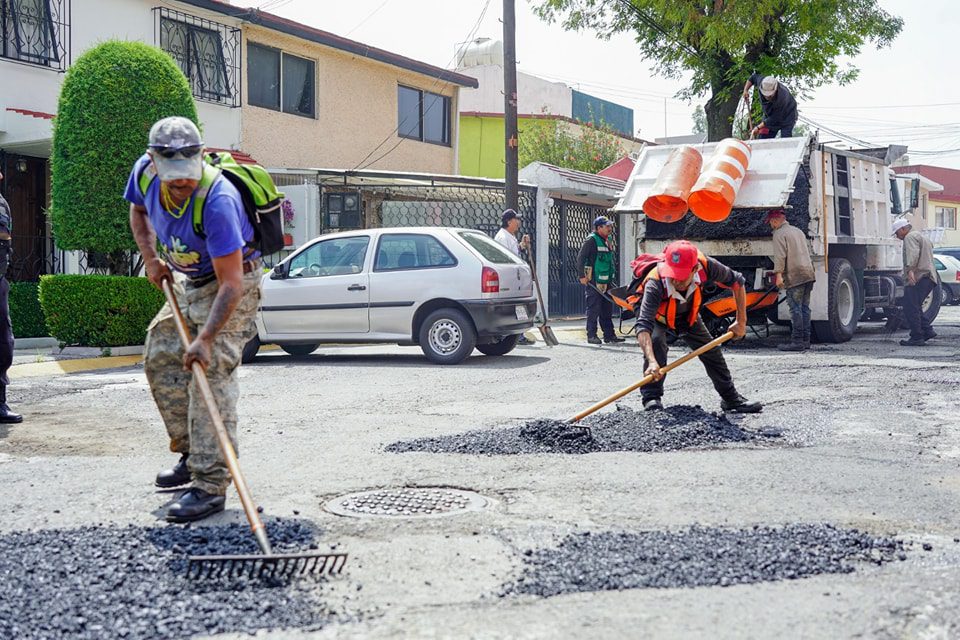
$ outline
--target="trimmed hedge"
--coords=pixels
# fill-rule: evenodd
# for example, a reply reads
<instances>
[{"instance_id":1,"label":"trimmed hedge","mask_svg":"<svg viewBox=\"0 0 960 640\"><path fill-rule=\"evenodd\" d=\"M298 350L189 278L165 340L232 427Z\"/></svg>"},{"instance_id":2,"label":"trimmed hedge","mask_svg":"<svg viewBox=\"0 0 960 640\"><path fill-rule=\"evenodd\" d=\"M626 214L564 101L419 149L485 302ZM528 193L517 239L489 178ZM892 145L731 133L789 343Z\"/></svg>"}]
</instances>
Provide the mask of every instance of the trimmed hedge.
<instances>
[{"instance_id":1,"label":"trimmed hedge","mask_svg":"<svg viewBox=\"0 0 960 640\"><path fill-rule=\"evenodd\" d=\"M40 278L39 297L50 333L63 345L106 347L143 344L147 327L164 302L164 295L145 278L136 277L87 275L45 275Z\"/></svg>"},{"instance_id":2,"label":"trimmed hedge","mask_svg":"<svg viewBox=\"0 0 960 640\"><path fill-rule=\"evenodd\" d=\"M10 314L14 335L18 338L24 338L43 337L48 335L43 313L39 300L38 293L39 284L35 282L10 282L9 304Z\"/></svg>"},{"instance_id":3,"label":"trimmed hedge","mask_svg":"<svg viewBox=\"0 0 960 640\"><path fill-rule=\"evenodd\" d=\"M199 122L189 83L175 61L159 48L136 42L108 41L89 49L73 63L64 78L53 128L51 207L53 230L59 248L110 253L137 249L128 222L129 204L122 198L133 163L146 151L149 130L156 121L167 116L183 116Z\"/></svg>"}]
</instances>

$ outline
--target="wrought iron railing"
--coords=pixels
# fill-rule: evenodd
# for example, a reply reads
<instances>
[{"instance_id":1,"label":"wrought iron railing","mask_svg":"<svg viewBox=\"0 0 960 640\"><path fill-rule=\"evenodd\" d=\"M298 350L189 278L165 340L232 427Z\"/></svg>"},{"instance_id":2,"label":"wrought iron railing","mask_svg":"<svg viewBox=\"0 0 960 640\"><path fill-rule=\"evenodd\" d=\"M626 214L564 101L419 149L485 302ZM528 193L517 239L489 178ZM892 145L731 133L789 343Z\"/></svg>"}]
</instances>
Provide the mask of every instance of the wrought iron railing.
<instances>
[{"instance_id":1,"label":"wrought iron railing","mask_svg":"<svg viewBox=\"0 0 960 640\"><path fill-rule=\"evenodd\" d=\"M155 8L155 43L175 60L189 81L194 95L199 100L235 107L240 107L241 82L240 63L241 30L237 28L166 8Z\"/></svg>"},{"instance_id":2,"label":"wrought iron railing","mask_svg":"<svg viewBox=\"0 0 960 640\"><path fill-rule=\"evenodd\" d=\"M58 71L65 71L70 63L70 0L0 0L0 35L2 42L0 49L0 57L23 63L42 66Z\"/></svg>"}]
</instances>

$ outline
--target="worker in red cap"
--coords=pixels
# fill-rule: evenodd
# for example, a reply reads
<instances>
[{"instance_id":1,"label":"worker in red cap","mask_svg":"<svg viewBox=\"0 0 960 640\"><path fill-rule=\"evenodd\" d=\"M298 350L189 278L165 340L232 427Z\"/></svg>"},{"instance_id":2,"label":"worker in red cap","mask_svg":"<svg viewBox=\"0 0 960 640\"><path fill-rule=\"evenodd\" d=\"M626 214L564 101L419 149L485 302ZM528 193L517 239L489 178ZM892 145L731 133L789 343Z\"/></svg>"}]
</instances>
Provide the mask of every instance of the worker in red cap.
<instances>
[{"instance_id":1,"label":"worker in red cap","mask_svg":"<svg viewBox=\"0 0 960 640\"><path fill-rule=\"evenodd\" d=\"M682 240L670 243L664 250L663 259L645 275L642 298L637 316L638 341L644 355L645 374L653 376L655 380L641 388L644 409L649 410L663 409L662 401L664 377L659 368L666 365L668 349L667 334L671 332L681 338L692 349L697 349L713 339L700 318L699 312L703 296L702 287L710 282L733 290L737 309L735 322L730 328L737 340L746 334L746 298L743 275L704 255L690 242ZM756 413L763 409L760 403L750 402L737 392L721 350L718 346L699 357L722 400L721 407L725 412Z\"/></svg>"}]
</instances>

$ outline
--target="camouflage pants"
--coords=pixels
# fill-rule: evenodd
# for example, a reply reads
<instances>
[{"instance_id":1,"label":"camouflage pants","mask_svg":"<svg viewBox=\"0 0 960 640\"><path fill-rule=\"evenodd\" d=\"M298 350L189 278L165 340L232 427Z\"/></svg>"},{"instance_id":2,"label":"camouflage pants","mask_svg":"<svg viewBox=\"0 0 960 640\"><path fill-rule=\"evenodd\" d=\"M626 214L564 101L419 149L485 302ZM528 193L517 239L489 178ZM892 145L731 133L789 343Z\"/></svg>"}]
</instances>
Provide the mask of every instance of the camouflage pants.
<instances>
[{"instance_id":1,"label":"camouflage pants","mask_svg":"<svg viewBox=\"0 0 960 640\"><path fill-rule=\"evenodd\" d=\"M189 454L188 467L193 477L193 486L212 494L223 495L230 482L230 475L218 446L213 425L206 407L190 372L184 370L182 360L184 351L178 336L172 310L166 303L148 326L145 348L145 371L152 393L168 432L171 452ZM205 372L233 446L237 448L237 405L239 390L237 370L244 345L257 332L254 321L260 298L260 271L244 275L244 294L233 313L214 341L211 363ZM216 281L197 288L179 281L173 288L191 336L195 338L206 320L218 290L218 285Z\"/></svg>"}]
</instances>

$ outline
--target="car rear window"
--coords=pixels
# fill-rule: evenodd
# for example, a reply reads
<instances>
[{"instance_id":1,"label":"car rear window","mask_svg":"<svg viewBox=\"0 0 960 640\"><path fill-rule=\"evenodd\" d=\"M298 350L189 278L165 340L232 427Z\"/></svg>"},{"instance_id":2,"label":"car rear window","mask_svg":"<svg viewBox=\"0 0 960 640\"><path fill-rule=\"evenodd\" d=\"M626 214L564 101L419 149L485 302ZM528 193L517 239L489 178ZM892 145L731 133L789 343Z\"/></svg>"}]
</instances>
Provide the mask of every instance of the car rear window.
<instances>
[{"instance_id":1,"label":"car rear window","mask_svg":"<svg viewBox=\"0 0 960 640\"><path fill-rule=\"evenodd\" d=\"M385 271L445 267L455 266L457 262L454 257L440 241L430 235L418 234L384 234L380 240L375 267L375 271Z\"/></svg>"},{"instance_id":2,"label":"car rear window","mask_svg":"<svg viewBox=\"0 0 960 640\"><path fill-rule=\"evenodd\" d=\"M460 231L459 234L462 239L482 256L486 260L495 264L513 264L518 263L522 264L524 263L498 244L488 236L480 232L470 231Z\"/></svg>"}]
</instances>

